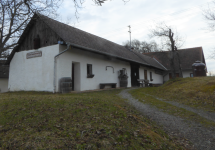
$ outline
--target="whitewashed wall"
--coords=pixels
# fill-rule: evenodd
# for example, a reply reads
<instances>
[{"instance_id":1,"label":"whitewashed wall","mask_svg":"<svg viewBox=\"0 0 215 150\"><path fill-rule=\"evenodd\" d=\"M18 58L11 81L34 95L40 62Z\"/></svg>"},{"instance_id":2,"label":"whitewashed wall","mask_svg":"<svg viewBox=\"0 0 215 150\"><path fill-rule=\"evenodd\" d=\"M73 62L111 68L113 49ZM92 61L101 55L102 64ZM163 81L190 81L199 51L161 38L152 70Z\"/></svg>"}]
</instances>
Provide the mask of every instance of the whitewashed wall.
<instances>
[{"instance_id":1,"label":"whitewashed wall","mask_svg":"<svg viewBox=\"0 0 215 150\"><path fill-rule=\"evenodd\" d=\"M190 73L194 73L193 72L192 70L187 70L189 71L182 71L183 77L183 78L190 77Z\"/></svg>"},{"instance_id":2,"label":"whitewashed wall","mask_svg":"<svg viewBox=\"0 0 215 150\"><path fill-rule=\"evenodd\" d=\"M71 77L72 71L72 62L77 63L80 67L79 73L80 75L78 79L76 78L75 88L76 91L80 91L97 89L101 88L99 86L100 83L117 83L117 87L119 87L119 77L118 79L119 73L117 72L123 68L126 68L129 77L128 80L128 87L131 87L130 67L130 63L116 59L112 60L107 59L105 56L73 48L58 57L57 62L57 79L56 83L63 77ZM92 64L92 72L95 76L92 78L87 78L87 64ZM60 51L62 51L67 48L64 46L60 45ZM112 68L108 67L106 71L106 66L113 66L114 68L114 74ZM58 84L57 86L57 92L58 90Z\"/></svg>"},{"instance_id":3,"label":"whitewashed wall","mask_svg":"<svg viewBox=\"0 0 215 150\"><path fill-rule=\"evenodd\" d=\"M59 52L59 44L51 46L45 47L38 49L40 51L42 51L42 57L38 57L27 59L26 60L26 55L27 53L37 51L37 50L32 50L19 52L15 53L15 54L10 64L9 81L8 87L10 91L18 91L22 90L27 91L48 91L52 92L53 90L53 86L54 60L54 56L58 54Z\"/></svg>"},{"instance_id":4,"label":"whitewashed wall","mask_svg":"<svg viewBox=\"0 0 215 150\"><path fill-rule=\"evenodd\" d=\"M169 79L169 73L167 73L164 77L164 82L167 82Z\"/></svg>"},{"instance_id":5,"label":"whitewashed wall","mask_svg":"<svg viewBox=\"0 0 215 150\"><path fill-rule=\"evenodd\" d=\"M0 93L8 92L8 78L0 78Z\"/></svg>"},{"instance_id":6,"label":"whitewashed wall","mask_svg":"<svg viewBox=\"0 0 215 150\"><path fill-rule=\"evenodd\" d=\"M144 70L147 70L147 78L149 81L149 83L158 84L163 84L163 76L158 74L155 74L155 69L149 69L151 68L141 66L139 69L139 77L140 79L144 79ZM150 81L150 72L152 72L152 77L153 81Z\"/></svg>"},{"instance_id":7,"label":"whitewashed wall","mask_svg":"<svg viewBox=\"0 0 215 150\"><path fill-rule=\"evenodd\" d=\"M190 73L193 73L192 70L188 70L186 71L182 71L183 77L184 78L190 77ZM169 80L169 72L166 76L165 74L164 80L165 82Z\"/></svg>"}]
</instances>

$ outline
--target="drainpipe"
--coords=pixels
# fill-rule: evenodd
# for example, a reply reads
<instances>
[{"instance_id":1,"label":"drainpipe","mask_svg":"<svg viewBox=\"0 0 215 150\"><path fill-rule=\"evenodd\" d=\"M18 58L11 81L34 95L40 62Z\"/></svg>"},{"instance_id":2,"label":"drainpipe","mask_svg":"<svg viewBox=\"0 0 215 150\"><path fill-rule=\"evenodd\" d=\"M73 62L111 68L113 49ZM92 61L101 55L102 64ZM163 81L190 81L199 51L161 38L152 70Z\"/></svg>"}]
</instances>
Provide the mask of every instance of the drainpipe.
<instances>
[{"instance_id":1,"label":"drainpipe","mask_svg":"<svg viewBox=\"0 0 215 150\"><path fill-rule=\"evenodd\" d=\"M70 43L67 43L67 48L63 51L58 54L54 57L54 73L53 86L53 93L55 93L56 89L56 84L55 82L56 78L55 80L56 76L56 67L57 57L64 53L68 50L69 50L69 49L71 45Z\"/></svg>"}]
</instances>

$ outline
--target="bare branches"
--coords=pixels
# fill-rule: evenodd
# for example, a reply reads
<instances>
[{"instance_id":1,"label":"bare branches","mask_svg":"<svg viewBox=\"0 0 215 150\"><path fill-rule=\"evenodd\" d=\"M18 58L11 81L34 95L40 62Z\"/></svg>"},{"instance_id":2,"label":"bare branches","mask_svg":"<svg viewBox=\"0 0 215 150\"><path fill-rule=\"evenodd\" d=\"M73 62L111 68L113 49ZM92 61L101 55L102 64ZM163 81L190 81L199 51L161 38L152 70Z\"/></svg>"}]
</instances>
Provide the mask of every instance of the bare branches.
<instances>
[{"instance_id":1,"label":"bare branches","mask_svg":"<svg viewBox=\"0 0 215 150\"><path fill-rule=\"evenodd\" d=\"M150 33L149 36L151 38L158 38L162 41L161 42L162 49L170 51L171 50L175 48L173 47L171 47L171 43L175 42L174 43L174 45L178 48L182 47L184 43L184 38L180 36L177 32L177 30L170 26L168 26L164 23L163 22L161 23L156 24L154 28L152 28ZM174 41L173 39L174 36ZM170 34L171 32L171 36Z\"/></svg>"},{"instance_id":2,"label":"bare branches","mask_svg":"<svg viewBox=\"0 0 215 150\"><path fill-rule=\"evenodd\" d=\"M102 6L102 4L106 1L108 0L93 0L96 5Z\"/></svg>"},{"instance_id":3,"label":"bare branches","mask_svg":"<svg viewBox=\"0 0 215 150\"><path fill-rule=\"evenodd\" d=\"M135 39L131 41L131 47L134 48L132 49L138 52L146 53L151 52L162 51L159 47L159 45L154 41L148 42L144 41L140 41L136 39ZM128 41L127 41L123 43L124 46L128 48L130 48L130 42Z\"/></svg>"},{"instance_id":4,"label":"bare branches","mask_svg":"<svg viewBox=\"0 0 215 150\"><path fill-rule=\"evenodd\" d=\"M208 9L207 10L203 10L203 15L205 18L208 24L209 30L211 31L215 31L215 1L213 1L213 4L208 6ZM213 51L212 51L209 57L209 59L215 59L215 50Z\"/></svg>"},{"instance_id":5,"label":"bare branches","mask_svg":"<svg viewBox=\"0 0 215 150\"><path fill-rule=\"evenodd\" d=\"M34 13L38 12L44 14L49 15L49 14L53 15L51 16L56 15L56 10L59 6L59 0L9 0L1 0L0 3L0 32L0 55L4 52L12 48L17 45L18 37L21 35L27 24L30 20Z\"/></svg>"},{"instance_id":6,"label":"bare branches","mask_svg":"<svg viewBox=\"0 0 215 150\"><path fill-rule=\"evenodd\" d=\"M208 59L215 59L215 49L214 47L214 51L213 49L210 53L210 56L208 56Z\"/></svg>"},{"instance_id":7,"label":"bare branches","mask_svg":"<svg viewBox=\"0 0 215 150\"><path fill-rule=\"evenodd\" d=\"M203 15L206 20L208 24L209 30L214 31L215 29L215 1L211 2L214 3L212 5L208 5L208 9L204 10L203 11Z\"/></svg>"},{"instance_id":8,"label":"bare branches","mask_svg":"<svg viewBox=\"0 0 215 150\"><path fill-rule=\"evenodd\" d=\"M177 54L177 49L182 46L184 42L182 38L178 35L176 29L173 33L173 28L169 26L168 26L164 23L158 23L155 28L151 30L150 38L151 37L157 37L161 39L161 41L162 47L170 51L170 63L172 75L173 78L175 78L175 74L176 72L174 60L175 60L175 56L177 56L179 66L180 74L181 78L183 76L182 71L182 69L180 63L180 58L178 52Z\"/></svg>"},{"instance_id":9,"label":"bare branches","mask_svg":"<svg viewBox=\"0 0 215 150\"><path fill-rule=\"evenodd\" d=\"M59 7L63 0L0 0L0 55L5 51L12 48L17 45L18 38L22 33L28 23L32 17L35 13L40 13L47 16L51 17L55 17L57 16L56 11ZM78 13L79 9L82 9L83 4L86 0L72 0L74 1L70 1L74 4L75 11L75 15L78 21ZM92 0L92 2L99 6L103 6L101 5L108 0ZM130 0L121 0L126 3Z\"/></svg>"}]
</instances>

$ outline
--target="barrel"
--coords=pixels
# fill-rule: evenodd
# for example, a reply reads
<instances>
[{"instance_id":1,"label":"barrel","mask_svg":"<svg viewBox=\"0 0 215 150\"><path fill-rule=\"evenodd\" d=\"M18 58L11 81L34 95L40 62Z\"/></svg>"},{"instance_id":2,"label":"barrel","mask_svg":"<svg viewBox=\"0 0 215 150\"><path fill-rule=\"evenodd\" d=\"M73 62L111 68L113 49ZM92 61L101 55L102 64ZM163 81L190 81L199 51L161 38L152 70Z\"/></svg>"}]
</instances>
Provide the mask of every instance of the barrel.
<instances>
[{"instance_id":1,"label":"barrel","mask_svg":"<svg viewBox=\"0 0 215 150\"><path fill-rule=\"evenodd\" d=\"M70 77L64 77L60 79L59 82L59 92L64 93L68 93L72 91L72 78Z\"/></svg>"},{"instance_id":2,"label":"barrel","mask_svg":"<svg viewBox=\"0 0 215 150\"><path fill-rule=\"evenodd\" d=\"M124 76L120 76L120 87L127 87L128 83L128 79L127 75L122 75Z\"/></svg>"}]
</instances>

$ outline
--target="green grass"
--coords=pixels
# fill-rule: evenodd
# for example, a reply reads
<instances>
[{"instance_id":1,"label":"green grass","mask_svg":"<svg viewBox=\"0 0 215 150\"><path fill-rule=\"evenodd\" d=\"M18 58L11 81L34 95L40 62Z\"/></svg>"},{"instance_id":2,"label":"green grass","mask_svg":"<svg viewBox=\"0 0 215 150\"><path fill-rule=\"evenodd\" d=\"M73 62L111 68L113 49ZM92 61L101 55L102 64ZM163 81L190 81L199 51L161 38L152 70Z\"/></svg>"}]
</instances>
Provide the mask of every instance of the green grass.
<instances>
[{"instance_id":1,"label":"green grass","mask_svg":"<svg viewBox=\"0 0 215 150\"><path fill-rule=\"evenodd\" d=\"M154 96L158 97L168 101L175 101L182 104L188 105L188 106L207 111L215 112L215 108L213 105L213 100L215 100L214 94L215 86L215 77L201 77L197 78L180 78L173 80L171 80L159 87L142 88L140 89L130 91L131 94L136 98L145 103L153 105L165 112L170 114L194 121L198 123L200 123L206 126L214 126L215 128L215 123L204 118L194 113L182 108L179 108L170 104L166 103L155 98Z\"/></svg>"},{"instance_id":2,"label":"green grass","mask_svg":"<svg viewBox=\"0 0 215 150\"><path fill-rule=\"evenodd\" d=\"M163 86L157 88L153 91L152 91L148 94L153 94L157 96L165 99L170 101L174 101L193 107L199 108L208 111L215 112L215 105L213 104L215 101L215 77L196 77L194 78L180 78L166 82Z\"/></svg>"},{"instance_id":3,"label":"green grass","mask_svg":"<svg viewBox=\"0 0 215 150\"><path fill-rule=\"evenodd\" d=\"M121 91L119 90L87 93L71 94L54 94L42 92L19 92L0 94L0 149L69 149L67 148L76 149L152 149L184 149L184 148L171 139L157 126L152 122L142 116L123 99L116 95Z\"/></svg>"}]
</instances>

